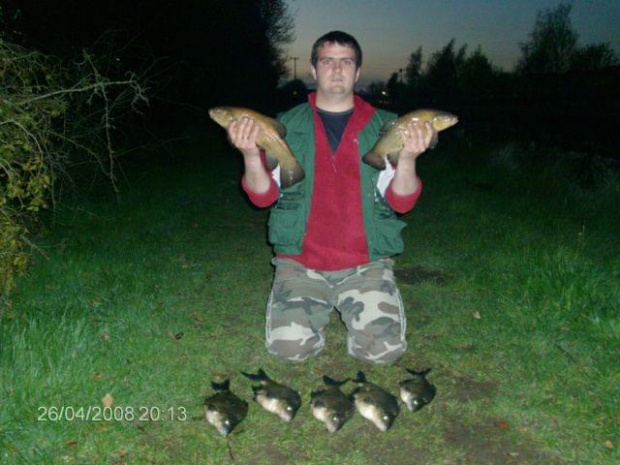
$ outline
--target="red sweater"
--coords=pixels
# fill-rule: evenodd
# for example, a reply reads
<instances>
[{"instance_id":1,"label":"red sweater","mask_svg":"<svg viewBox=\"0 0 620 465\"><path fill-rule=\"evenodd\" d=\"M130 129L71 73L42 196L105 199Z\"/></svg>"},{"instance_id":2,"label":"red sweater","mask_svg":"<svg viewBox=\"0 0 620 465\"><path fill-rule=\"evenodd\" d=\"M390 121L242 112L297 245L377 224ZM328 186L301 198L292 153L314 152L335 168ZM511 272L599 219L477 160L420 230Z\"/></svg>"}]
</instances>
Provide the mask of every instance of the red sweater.
<instances>
[{"instance_id":1,"label":"red sweater","mask_svg":"<svg viewBox=\"0 0 620 465\"><path fill-rule=\"evenodd\" d=\"M314 114L315 140L315 166L313 194L301 255L278 255L296 260L308 268L326 271L331 271L349 268L368 263L369 258L363 221L360 175L360 158L357 136L373 116L375 109L356 95L354 111L347 124L336 152L332 154L322 121L316 110L316 94L312 93L308 98ZM394 193L390 185L386 191L385 199L396 212L405 213L413 208L422 190L422 185L420 181L417 191L405 197ZM262 194L258 194L250 190L242 177L242 186L253 204L259 207L265 207L276 201L279 195L278 185L273 180L268 191Z\"/></svg>"}]
</instances>

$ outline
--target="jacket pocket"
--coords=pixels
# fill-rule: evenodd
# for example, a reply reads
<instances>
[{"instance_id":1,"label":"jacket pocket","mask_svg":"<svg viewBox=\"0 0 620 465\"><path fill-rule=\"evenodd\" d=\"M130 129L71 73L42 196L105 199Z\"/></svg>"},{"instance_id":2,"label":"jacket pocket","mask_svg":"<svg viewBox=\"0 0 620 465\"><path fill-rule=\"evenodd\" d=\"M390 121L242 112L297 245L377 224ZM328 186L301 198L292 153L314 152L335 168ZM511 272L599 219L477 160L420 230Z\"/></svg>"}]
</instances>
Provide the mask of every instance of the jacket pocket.
<instances>
[{"instance_id":1,"label":"jacket pocket","mask_svg":"<svg viewBox=\"0 0 620 465\"><path fill-rule=\"evenodd\" d=\"M374 240L372 246L374 254L381 256L389 256L401 253L404 249L404 243L402 237L402 231L406 225L406 222L402 221L398 217L383 199L375 201L373 212L374 230Z\"/></svg>"},{"instance_id":2,"label":"jacket pocket","mask_svg":"<svg viewBox=\"0 0 620 465\"><path fill-rule=\"evenodd\" d=\"M296 254L300 251L296 249L301 247L301 238L303 235L303 208L302 194L297 190L285 191L281 197L271 210L268 225L269 229L267 237L270 243L276 247L276 252Z\"/></svg>"}]
</instances>

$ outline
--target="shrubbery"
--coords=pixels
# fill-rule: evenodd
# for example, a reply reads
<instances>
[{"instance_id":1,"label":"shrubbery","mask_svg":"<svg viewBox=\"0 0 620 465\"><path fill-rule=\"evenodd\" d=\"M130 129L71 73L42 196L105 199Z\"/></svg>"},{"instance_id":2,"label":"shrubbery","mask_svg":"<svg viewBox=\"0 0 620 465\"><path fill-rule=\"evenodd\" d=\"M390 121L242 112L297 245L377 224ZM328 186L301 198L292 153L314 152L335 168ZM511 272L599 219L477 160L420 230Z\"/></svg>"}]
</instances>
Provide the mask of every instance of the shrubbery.
<instances>
[{"instance_id":1,"label":"shrubbery","mask_svg":"<svg viewBox=\"0 0 620 465\"><path fill-rule=\"evenodd\" d=\"M0 40L0 300L6 303L8 295L14 287L14 277L26 268L30 251L33 247L28 234L36 222L38 210L53 205L56 191L68 176L68 165L78 157L95 162L114 184L114 161L116 154L112 146L113 121L146 100L137 79L132 75L121 81L110 81L100 74L95 57L84 53L80 62L67 64L57 59Z\"/></svg>"}]
</instances>

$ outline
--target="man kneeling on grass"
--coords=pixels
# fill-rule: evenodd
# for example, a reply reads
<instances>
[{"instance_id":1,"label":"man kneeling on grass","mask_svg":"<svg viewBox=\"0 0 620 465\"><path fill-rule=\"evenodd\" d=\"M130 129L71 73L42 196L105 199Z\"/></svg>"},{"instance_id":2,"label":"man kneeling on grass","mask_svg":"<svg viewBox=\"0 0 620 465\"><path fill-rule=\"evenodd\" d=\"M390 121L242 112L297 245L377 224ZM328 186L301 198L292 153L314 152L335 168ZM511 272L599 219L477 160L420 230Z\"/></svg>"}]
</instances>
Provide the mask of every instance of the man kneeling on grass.
<instances>
[{"instance_id":1,"label":"man kneeling on grass","mask_svg":"<svg viewBox=\"0 0 620 465\"><path fill-rule=\"evenodd\" d=\"M391 256L403 251L401 232L405 225L394 213L405 213L413 208L422 190L422 183L416 174L415 159L427 149L434 135L429 124L426 130L413 123L402 136L404 145L395 168L388 163L385 170L380 171L361 162L361 158L374 144L384 123L396 118L395 114L373 108L353 92L361 70L362 52L355 38L343 32L333 31L319 38L313 46L311 58L312 71L318 89L308 95L308 101L280 115L279 119L288 128L287 142L306 173L305 180L286 188L280 188L278 177L267 170L264 155L256 145L258 128L250 118L229 125L228 134L233 144L244 156L243 188L255 206L266 207L274 203L269 221L269 239L275 250L275 275L267 306L266 347L270 353L283 360L302 361L320 352L325 344L325 328L333 308L337 309L348 330L347 343L348 353L354 357L377 364L390 364L397 360L407 348L405 337L406 321L402 301L394 279Z\"/></svg>"}]
</instances>

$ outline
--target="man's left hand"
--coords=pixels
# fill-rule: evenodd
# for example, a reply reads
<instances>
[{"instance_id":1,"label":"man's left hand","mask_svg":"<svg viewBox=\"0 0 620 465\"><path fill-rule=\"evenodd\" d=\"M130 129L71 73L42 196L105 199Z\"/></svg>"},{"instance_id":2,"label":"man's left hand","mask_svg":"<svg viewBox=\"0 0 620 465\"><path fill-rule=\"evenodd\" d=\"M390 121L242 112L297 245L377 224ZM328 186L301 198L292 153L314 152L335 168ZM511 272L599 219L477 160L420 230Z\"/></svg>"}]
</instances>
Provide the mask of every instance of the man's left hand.
<instances>
[{"instance_id":1,"label":"man's left hand","mask_svg":"<svg viewBox=\"0 0 620 465\"><path fill-rule=\"evenodd\" d=\"M419 122L411 122L404 131L401 131L401 136L404 145L399 154L399 160L405 159L414 160L428 149L436 136L436 133L429 122L425 122L423 127Z\"/></svg>"}]
</instances>

